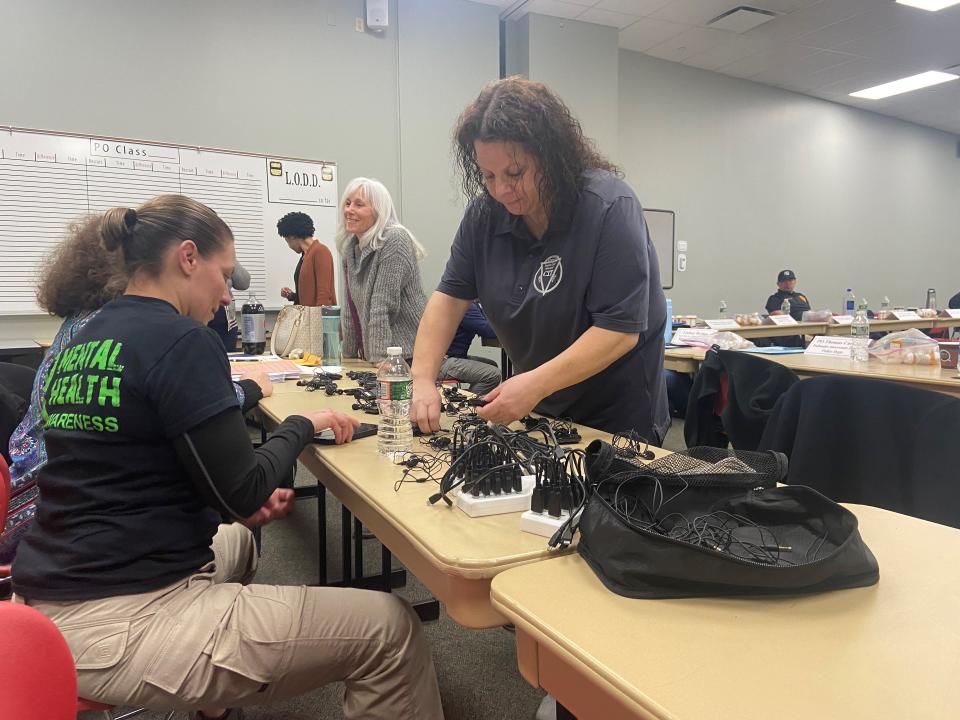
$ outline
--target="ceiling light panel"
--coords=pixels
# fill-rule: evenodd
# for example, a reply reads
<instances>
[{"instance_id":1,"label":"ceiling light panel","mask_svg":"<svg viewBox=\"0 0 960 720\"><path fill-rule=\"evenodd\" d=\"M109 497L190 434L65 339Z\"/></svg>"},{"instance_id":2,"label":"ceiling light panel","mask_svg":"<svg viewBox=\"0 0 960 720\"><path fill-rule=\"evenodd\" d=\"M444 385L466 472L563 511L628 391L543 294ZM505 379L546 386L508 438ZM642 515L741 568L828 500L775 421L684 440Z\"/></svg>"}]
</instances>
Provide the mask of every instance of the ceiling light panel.
<instances>
[{"instance_id":1,"label":"ceiling light panel","mask_svg":"<svg viewBox=\"0 0 960 720\"><path fill-rule=\"evenodd\" d=\"M954 5L960 4L960 0L896 0L897 3L929 11L938 11Z\"/></svg>"},{"instance_id":2,"label":"ceiling light panel","mask_svg":"<svg viewBox=\"0 0 960 720\"><path fill-rule=\"evenodd\" d=\"M876 100L958 79L959 75L937 71L929 71L886 83L849 94L853 97Z\"/></svg>"}]
</instances>

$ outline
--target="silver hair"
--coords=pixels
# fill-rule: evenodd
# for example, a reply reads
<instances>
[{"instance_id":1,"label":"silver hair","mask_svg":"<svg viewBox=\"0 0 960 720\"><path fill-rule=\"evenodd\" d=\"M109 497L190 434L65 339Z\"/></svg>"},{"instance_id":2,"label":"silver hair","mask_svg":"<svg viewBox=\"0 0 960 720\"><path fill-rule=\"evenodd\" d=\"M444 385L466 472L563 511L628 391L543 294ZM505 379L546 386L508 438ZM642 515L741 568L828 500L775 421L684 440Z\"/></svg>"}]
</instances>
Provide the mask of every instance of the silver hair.
<instances>
[{"instance_id":1,"label":"silver hair","mask_svg":"<svg viewBox=\"0 0 960 720\"><path fill-rule=\"evenodd\" d=\"M376 216L375 223L358 239L362 246L368 243L376 251L382 244L386 230L396 227L403 229L411 240L418 261L427 255L424 247L415 237L412 232L400 223L389 191L379 180L362 177L356 177L348 183L340 199L338 223L335 238L336 245L341 255L346 253L355 235L346 231L343 213L346 200L358 190L365 201L371 205Z\"/></svg>"}]
</instances>

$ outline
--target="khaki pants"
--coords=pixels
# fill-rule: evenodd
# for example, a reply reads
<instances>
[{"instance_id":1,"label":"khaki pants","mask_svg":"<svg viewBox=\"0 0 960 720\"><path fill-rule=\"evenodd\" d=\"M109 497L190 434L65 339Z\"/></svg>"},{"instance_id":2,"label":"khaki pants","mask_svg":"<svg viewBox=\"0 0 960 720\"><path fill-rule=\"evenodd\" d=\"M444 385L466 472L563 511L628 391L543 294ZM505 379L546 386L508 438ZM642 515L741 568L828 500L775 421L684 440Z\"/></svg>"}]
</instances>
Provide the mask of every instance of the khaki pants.
<instances>
[{"instance_id":1,"label":"khaki pants","mask_svg":"<svg viewBox=\"0 0 960 720\"><path fill-rule=\"evenodd\" d=\"M213 541L215 561L181 582L157 591L81 602L27 602L55 621L71 648L78 668L79 696L99 702L161 710L184 710L264 704L295 696L334 681L345 682L344 714L346 718L423 719L443 718L434 666L416 615L401 599L387 593L347 589L241 585L252 577L257 561L251 532L241 525L223 525Z\"/></svg>"}]
</instances>

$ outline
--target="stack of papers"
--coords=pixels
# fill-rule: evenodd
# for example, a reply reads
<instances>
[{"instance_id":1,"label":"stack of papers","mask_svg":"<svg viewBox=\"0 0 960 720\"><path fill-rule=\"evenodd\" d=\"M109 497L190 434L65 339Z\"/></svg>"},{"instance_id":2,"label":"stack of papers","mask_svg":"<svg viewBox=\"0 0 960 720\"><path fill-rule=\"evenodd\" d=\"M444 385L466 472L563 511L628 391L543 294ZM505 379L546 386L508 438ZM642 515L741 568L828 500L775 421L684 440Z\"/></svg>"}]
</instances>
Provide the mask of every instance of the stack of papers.
<instances>
[{"instance_id":1,"label":"stack of papers","mask_svg":"<svg viewBox=\"0 0 960 720\"><path fill-rule=\"evenodd\" d=\"M254 366L268 375L272 382L282 382L288 379L298 379L302 373L302 369L289 360L285 360L274 355L251 356L245 355L236 355L230 354L228 358L230 362L231 376L233 381L239 380L242 373Z\"/></svg>"}]
</instances>

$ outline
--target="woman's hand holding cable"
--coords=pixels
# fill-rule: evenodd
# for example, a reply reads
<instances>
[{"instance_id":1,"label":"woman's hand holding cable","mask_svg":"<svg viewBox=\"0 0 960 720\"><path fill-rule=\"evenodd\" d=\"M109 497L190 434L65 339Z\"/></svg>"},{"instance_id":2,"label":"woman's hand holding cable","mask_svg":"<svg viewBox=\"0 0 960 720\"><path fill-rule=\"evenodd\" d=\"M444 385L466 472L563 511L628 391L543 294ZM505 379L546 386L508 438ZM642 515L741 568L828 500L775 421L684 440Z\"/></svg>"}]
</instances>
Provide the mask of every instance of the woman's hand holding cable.
<instances>
[{"instance_id":1,"label":"woman's hand holding cable","mask_svg":"<svg viewBox=\"0 0 960 720\"><path fill-rule=\"evenodd\" d=\"M426 378L413 380L411 411L411 423L418 425L422 432L435 432L441 429L439 420L441 408L440 396L434 381Z\"/></svg>"},{"instance_id":2,"label":"woman's hand holding cable","mask_svg":"<svg viewBox=\"0 0 960 720\"><path fill-rule=\"evenodd\" d=\"M477 413L486 420L501 424L508 424L529 414L550 391L541 381L539 372L535 370L516 375L508 379L484 396L485 405L478 408Z\"/></svg>"}]
</instances>

